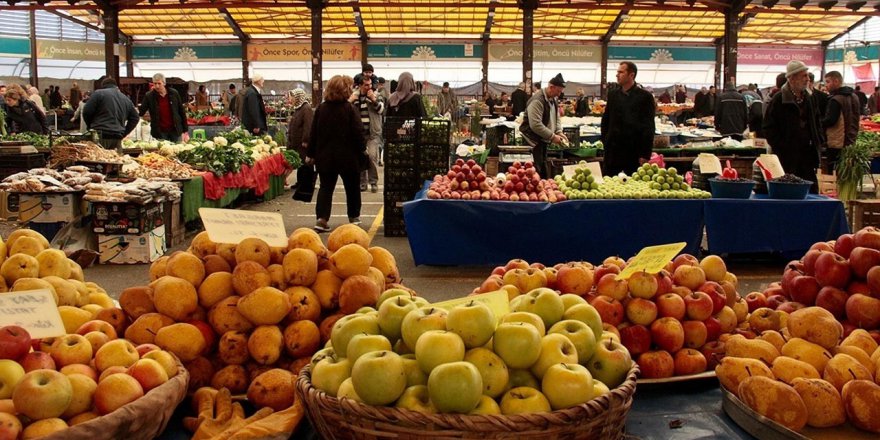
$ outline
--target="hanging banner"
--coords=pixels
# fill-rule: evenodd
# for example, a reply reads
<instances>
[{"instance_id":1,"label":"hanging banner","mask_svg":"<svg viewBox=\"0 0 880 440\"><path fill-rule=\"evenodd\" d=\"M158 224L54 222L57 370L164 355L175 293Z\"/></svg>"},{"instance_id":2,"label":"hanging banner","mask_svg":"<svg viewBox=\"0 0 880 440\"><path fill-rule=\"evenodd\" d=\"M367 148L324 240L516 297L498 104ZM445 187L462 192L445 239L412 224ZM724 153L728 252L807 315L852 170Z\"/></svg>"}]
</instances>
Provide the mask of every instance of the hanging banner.
<instances>
[{"instance_id":1,"label":"hanging banner","mask_svg":"<svg viewBox=\"0 0 880 440\"><path fill-rule=\"evenodd\" d=\"M797 49L783 48L752 48L745 46L739 46L737 56L737 62L746 65L779 65L784 66L790 61L800 61L808 66L817 67L821 67L823 61L821 48L801 48Z\"/></svg>"},{"instance_id":2,"label":"hanging banner","mask_svg":"<svg viewBox=\"0 0 880 440\"><path fill-rule=\"evenodd\" d=\"M309 61L312 57L311 43L250 43L247 47L247 60L252 61ZM355 42L351 43L326 43L322 44L323 54L323 61L361 61L361 42Z\"/></svg>"},{"instance_id":3,"label":"hanging banner","mask_svg":"<svg viewBox=\"0 0 880 440\"><path fill-rule=\"evenodd\" d=\"M708 62L714 63L716 54L716 49L707 47L662 47L640 46L612 46L608 48L608 58L612 61L646 61L661 64L671 63Z\"/></svg>"},{"instance_id":4,"label":"hanging banner","mask_svg":"<svg viewBox=\"0 0 880 440\"><path fill-rule=\"evenodd\" d=\"M564 44L536 44L533 49L533 60L539 62L574 62L597 63L601 63L601 47L599 46ZM496 44L490 43L489 48L489 62L520 62L522 59L522 43L504 43Z\"/></svg>"},{"instance_id":5,"label":"hanging banner","mask_svg":"<svg viewBox=\"0 0 880 440\"><path fill-rule=\"evenodd\" d=\"M841 48L835 49L827 49L825 59L826 63L836 63L845 62L849 64L855 63L861 61L877 59L880 54L880 46L872 45L866 47L862 45L857 45L855 46L850 46L845 49Z\"/></svg>"},{"instance_id":6,"label":"hanging banner","mask_svg":"<svg viewBox=\"0 0 880 440\"><path fill-rule=\"evenodd\" d=\"M30 43L29 39L11 38L0 38L0 56L19 57L30 58Z\"/></svg>"},{"instance_id":7,"label":"hanging banner","mask_svg":"<svg viewBox=\"0 0 880 440\"><path fill-rule=\"evenodd\" d=\"M95 43L49 40L37 40L37 55L38 59L56 60L69 60L98 61L103 62L105 59L105 48L104 43ZM121 45L117 45L121 62L125 59L125 49Z\"/></svg>"},{"instance_id":8,"label":"hanging banner","mask_svg":"<svg viewBox=\"0 0 880 440\"><path fill-rule=\"evenodd\" d=\"M469 59L482 57L482 46L469 43L467 44L441 44L426 43L422 44L368 44L368 59L407 59L428 61L438 59Z\"/></svg>"},{"instance_id":9,"label":"hanging banner","mask_svg":"<svg viewBox=\"0 0 880 440\"><path fill-rule=\"evenodd\" d=\"M233 45L168 45L156 46L152 45L146 46L132 46L133 60L172 61L224 60L241 60L241 46L237 44Z\"/></svg>"}]
</instances>

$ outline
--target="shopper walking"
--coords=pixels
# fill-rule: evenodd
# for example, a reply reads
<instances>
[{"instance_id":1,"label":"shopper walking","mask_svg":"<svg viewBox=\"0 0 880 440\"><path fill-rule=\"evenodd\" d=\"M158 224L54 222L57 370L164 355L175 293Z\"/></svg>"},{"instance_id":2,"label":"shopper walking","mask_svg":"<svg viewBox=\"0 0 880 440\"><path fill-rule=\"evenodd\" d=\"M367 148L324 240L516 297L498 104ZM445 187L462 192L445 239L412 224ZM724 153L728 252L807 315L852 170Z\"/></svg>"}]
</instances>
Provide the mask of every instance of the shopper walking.
<instances>
[{"instance_id":1,"label":"shopper walking","mask_svg":"<svg viewBox=\"0 0 880 440\"><path fill-rule=\"evenodd\" d=\"M868 107L867 114L870 115L880 113L880 87L875 87L874 92L868 99Z\"/></svg>"},{"instance_id":2,"label":"shopper walking","mask_svg":"<svg viewBox=\"0 0 880 440\"><path fill-rule=\"evenodd\" d=\"M387 104L390 100L390 93L386 87L386 80L382 77L378 77L378 86L377 93L381 96L383 100L386 104L386 115L387 113ZM385 136L383 132L379 146L379 157L378 166L384 166L383 159L384 161L384 154ZM383 115L383 126L384 128L385 116Z\"/></svg>"},{"instance_id":3,"label":"shopper walking","mask_svg":"<svg viewBox=\"0 0 880 440\"><path fill-rule=\"evenodd\" d=\"M138 112L130 99L119 90L115 80L108 77L102 81L102 89L96 90L92 93L90 98L86 103L82 114L89 128L98 132L101 145L107 149L114 149L121 153L121 140L135 129L139 120Z\"/></svg>"},{"instance_id":4,"label":"shopper walking","mask_svg":"<svg viewBox=\"0 0 880 440\"><path fill-rule=\"evenodd\" d=\"M719 97L719 101L715 113L715 129L724 137L729 137L737 141L741 141L748 122L748 105L744 96L736 90L734 84L728 82L723 92Z\"/></svg>"},{"instance_id":5,"label":"shopper walking","mask_svg":"<svg viewBox=\"0 0 880 440\"><path fill-rule=\"evenodd\" d=\"M234 101L236 94L236 88L235 84L230 83L228 88L221 96L221 102L223 106L225 113L229 115L233 115L233 107Z\"/></svg>"},{"instance_id":6,"label":"shopper walking","mask_svg":"<svg viewBox=\"0 0 880 440\"><path fill-rule=\"evenodd\" d=\"M867 114L867 101L868 99L865 93L861 89L861 85L856 85L855 89L855 93L857 96L860 102L861 114Z\"/></svg>"},{"instance_id":7,"label":"shopper walking","mask_svg":"<svg viewBox=\"0 0 880 440\"><path fill-rule=\"evenodd\" d=\"M390 94L386 86L386 80L382 77L378 77L378 84L377 93L382 96L382 97L387 104L390 98Z\"/></svg>"},{"instance_id":8,"label":"shopper walking","mask_svg":"<svg viewBox=\"0 0 880 440\"><path fill-rule=\"evenodd\" d=\"M415 84L412 74L408 72L401 73L397 82L396 90L390 95L387 112L387 116L392 117L404 117L408 118L421 117L423 118L427 116L426 110L419 94L415 92Z\"/></svg>"},{"instance_id":9,"label":"shopper walking","mask_svg":"<svg viewBox=\"0 0 880 440\"><path fill-rule=\"evenodd\" d=\"M584 117L588 115L589 111L589 107L587 99L582 88L578 88L576 92L575 115L577 117Z\"/></svg>"},{"instance_id":10,"label":"shopper walking","mask_svg":"<svg viewBox=\"0 0 880 440\"><path fill-rule=\"evenodd\" d=\"M561 126L558 122L558 105L557 98L565 88L565 81L560 73L550 80L547 87L533 94L528 103L523 121L519 129L525 141L531 146L535 167L539 174L546 177L551 175L546 163L546 149L551 144L560 144L567 141Z\"/></svg>"},{"instance_id":11,"label":"shopper walking","mask_svg":"<svg viewBox=\"0 0 880 440\"><path fill-rule=\"evenodd\" d=\"M852 88L843 85L843 79L841 73L837 71L830 71L825 76L825 80L830 96L826 112L821 121L821 125L826 135L826 152L827 164L826 173L831 174L834 170L841 151L854 143L859 132L860 112L860 103Z\"/></svg>"},{"instance_id":12,"label":"shopper walking","mask_svg":"<svg viewBox=\"0 0 880 440\"><path fill-rule=\"evenodd\" d=\"M512 92L511 97L511 106L512 104L511 112L514 117L518 117L520 114L526 110L527 105L529 97L525 90L526 84L522 81L517 87L517 89Z\"/></svg>"},{"instance_id":13,"label":"shopper walking","mask_svg":"<svg viewBox=\"0 0 880 440\"><path fill-rule=\"evenodd\" d=\"M46 107L43 106L43 102L39 94L39 90L35 87L32 86L28 88L27 93L28 94L27 98L42 114L46 115Z\"/></svg>"},{"instance_id":14,"label":"shopper walking","mask_svg":"<svg viewBox=\"0 0 880 440\"><path fill-rule=\"evenodd\" d=\"M361 196L358 186L362 162L368 160L363 133L363 126L358 113L349 102L353 81L350 76L336 75L329 80L324 95L324 101L316 110L312 125L305 162L316 166L320 182L316 206L316 214L317 220L314 229L320 232L330 231L329 220L331 215L333 194L338 178L342 178L346 196L347 213L350 223L360 224Z\"/></svg>"},{"instance_id":15,"label":"shopper walking","mask_svg":"<svg viewBox=\"0 0 880 440\"><path fill-rule=\"evenodd\" d=\"M5 110L6 114L5 119L6 130L10 133L21 133L28 132L40 134L48 134L48 129L45 115L27 97L23 88L17 85L13 85L4 93Z\"/></svg>"},{"instance_id":16,"label":"shopper walking","mask_svg":"<svg viewBox=\"0 0 880 440\"><path fill-rule=\"evenodd\" d=\"M39 95L41 103L40 108L45 109L50 108L50 96L54 87L53 85L48 88L44 89L43 93ZM29 94L31 94L29 88L27 88Z\"/></svg>"},{"instance_id":17,"label":"shopper walking","mask_svg":"<svg viewBox=\"0 0 880 440\"><path fill-rule=\"evenodd\" d=\"M686 102L687 98L687 89L685 85L681 84L676 87L675 100L676 104L683 104Z\"/></svg>"},{"instance_id":18,"label":"shopper walking","mask_svg":"<svg viewBox=\"0 0 880 440\"><path fill-rule=\"evenodd\" d=\"M251 86L247 87L241 106L241 112L240 117L241 121L248 133L259 135L267 134L268 130L265 106L262 96L262 91L264 83L263 75L255 74L253 78Z\"/></svg>"},{"instance_id":19,"label":"shopper walking","mask_svg":"<svg viewBox=\"0 0 880 440\"><path fill-rule=\"evenodd\" d=\"M709 95L707 87L702 87L700 91L695 95L694 100L694 113L697 118L701 118L711 114L709 111Z\"/></svg>"},{"instance_id":20,"label":"shopper walking","mask_svg":"<svg viewBox=\"0 0 880 440\"><path fill-rule=\"evenodd\" d=\"M60 86L53 86L49 88L51 89L49 97L49 108L54 109L61 108L63 104L63 98L60 92Z\"/></svg>"},{"instance_id":21,"label":"shopper walking","mask_svg":"<svg viewBox=\"0 0 880 440\"><path fill-rule=\"evenodd\" d=\"M209 96L204 85L199 85L198 90L195 97L196 99L196 107L206 107L210 105L209 100Z\"/></svg>"},{"instance_id":22,"label":"shopper walking","mask_svg":"<svg viewBox=\"0 0 880 440\"><path fill-rule=\"evenodd\" d=\"M773 153L777 155L785 172L792 173L805 180L814 182L811 191L816 194L818 187L816 183L816 170L820 162L820 138L813 107L807 91L808 78L806 65L799 61L791 61L787 64L786 73L787 82L773 97L767 107L763 123L765 134Z\"/></svg>"},{"instance_id":23,"label":"shopper walking","mask_svg":"<svg viewBox=\"0 0 880 440\"><path fill-rule=\"evenodd\" d=\"M378 164L379 146L382 135L382 116L385 110L385 104L381 97L372 90L372 82L369 77L358 75L353 79L356 89L350 96L349 100L355 108L359 115L363 130L363 134L366 141L366 150L369 156L369 161L367 169L361 172L360 183L360 191L366 191L368 184L371 192L375 194L378 190Z\"/></svg>"},{"instance_id":24,"label":"shopper walking","mask_svg":"<svg viewBox=\"0 0 880 440\"><path fill-rule=\"evenodd\" d=\"M314 113L308 101L305 91L299 88L292 91L292 101L293 113L290 118L287 135L288 147L297 151L301 158L306 158ZM297 170L297 180L294 189L293 199L306 202L312 201L317 176L314 165L303 163Z\"/></svg>"},{"instance_id":25,"label":"shopper walking","mask_svg":"<svg viewBox=\"0 0 880 440\"><path fill-rule=\"evenodd\" d=\"M444 82L437 99L437 108L440 115L449 114L451 119L455 121L458 110L458 101L454 91L451 90L448 82Z\"/></svg>"},{"instance_id":26,"label":"shopper walking","mask_svg":"<svg viewBox=\"0 0 880 440\"><path fill-rule=\"evenodd\" d=\"M718 95L715 86L710 86L709 89L708 101L708 105L709 115L714 115L717 104Z\"/></svg>"},{"instance_id":27,"label":"shopper walking","mask_svg":"<svg viewBox=\"0 0 880 440\"><path fill-rule=\"evenodd\" d=\"M149 112L151 136L158 140L167 140L173 142L180 142L182 134L187 132L188 127L185 108L181 97L175 89L167 87L164 75L157 73L152 78L153 89L145 94L139 110L139 115L143 116Z\"/></svg>"},{"instance_id":28,"label":"shopper walking","mask_svg":"<svg viewBox=\"0 0 880 440\"><path fill-rule=\"evenodd\" d=\"M74 82L69 92L69 101L72 110L76 111L79 105L82 100L82 93L79 87L76 82Z\"/></svg>"},{"instance_id":29,"label":"shopper walking","mask_svg":"<svg viewBox=\"0 0 880 440\"><path fill-rule=\"evenodd\" d=\"M606 108L601 120L601 136L605 148L604 175L613 176L621 172L629 174L635 171L641 163L646 162L650 157L653 146L654 132L655 128L654 119L656 108L653 96L636 83L637 67L633 62L621 62L618 68L616 77L619 87L609 93ZM706 99L714 98L711 92Z\"/></svg>"}]
</instances>

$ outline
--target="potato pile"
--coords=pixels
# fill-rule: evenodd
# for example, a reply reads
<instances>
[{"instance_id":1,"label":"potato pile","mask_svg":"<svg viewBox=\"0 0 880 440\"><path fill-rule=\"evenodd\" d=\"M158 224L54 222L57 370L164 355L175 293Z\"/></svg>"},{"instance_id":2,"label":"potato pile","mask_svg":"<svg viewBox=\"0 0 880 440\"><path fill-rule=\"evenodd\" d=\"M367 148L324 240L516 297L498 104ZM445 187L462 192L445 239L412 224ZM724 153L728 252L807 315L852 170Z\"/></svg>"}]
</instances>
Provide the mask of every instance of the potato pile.
<instances>
[{"instance_id":1,"label":"potato pile","mask_svg":"<svg viewBox=\"0 0 880 440\"><path fill-rule=\"evenodd\" d=\"M344 225L329 234L326 246L315 231L301 227L292 233L285 248L270 247L260 239L248 238L237 244L212 243L205 232L197 234L188 250L160 258L150 268L151 283L147 286L130 287L121 293L119 303L132 322L124 336L136 344L152 343L177 355L191 373L190 390L202 387L227 388L234 394L246 393L260 406L257 390L249 389L251 382L262 373L272 369L282 369L293 373L281 381L293 392L294 375L329 338L331 328L338 319L365 306L373 306L386 288L399 287L400 277L394 257L384 248L370 246L370 238L364 230L354 225Z\"/></svg>"}]
</instances>

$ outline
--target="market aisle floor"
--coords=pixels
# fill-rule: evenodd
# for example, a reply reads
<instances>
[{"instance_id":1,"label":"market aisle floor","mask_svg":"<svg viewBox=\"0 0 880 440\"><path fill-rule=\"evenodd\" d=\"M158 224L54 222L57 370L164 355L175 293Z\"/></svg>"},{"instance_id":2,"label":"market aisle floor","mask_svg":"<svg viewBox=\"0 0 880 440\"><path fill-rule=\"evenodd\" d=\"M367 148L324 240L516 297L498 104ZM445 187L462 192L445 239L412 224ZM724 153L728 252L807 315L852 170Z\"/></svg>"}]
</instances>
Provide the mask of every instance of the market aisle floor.
<instances>
[{"instance_id":1,"label":"market aisle floor","mask_svg":"<svg viewBox=\"0 0 880 440\"><path fill-rule=\"evenodd\" d=\"M371 233L374 245L385 247L396 257L405 284L430 300L437 301L464 296L480 284L490 273L493 267L479 266L461 266L451 267L429 266L415 266L407 238L385 238L382 224L383 210L383 168L379 168L380 172L379 193L362 192L362 227ZM85 274L88 280L97 282L115 297L126 287L149 283L148 265L98 265L86 269ZM731 270L740 277L740 294L745 295L751 291L761 289L769 283L780 278L785 262L774 259L758 260L742 258L730 261ZM238 208L282 213L288 232L301 227L311 228L315 223L314 203L305 203L292 200L289 192L277 199L262 203L248 204ZM347 222L345 211L345 195L340 179L334 193L332 216L330 222L332 228ZM186 249L194 234L188 234L187 244L171 248L169 252ZM328 234L322 234L325 240Z\"/></svg>"}]
</instances>

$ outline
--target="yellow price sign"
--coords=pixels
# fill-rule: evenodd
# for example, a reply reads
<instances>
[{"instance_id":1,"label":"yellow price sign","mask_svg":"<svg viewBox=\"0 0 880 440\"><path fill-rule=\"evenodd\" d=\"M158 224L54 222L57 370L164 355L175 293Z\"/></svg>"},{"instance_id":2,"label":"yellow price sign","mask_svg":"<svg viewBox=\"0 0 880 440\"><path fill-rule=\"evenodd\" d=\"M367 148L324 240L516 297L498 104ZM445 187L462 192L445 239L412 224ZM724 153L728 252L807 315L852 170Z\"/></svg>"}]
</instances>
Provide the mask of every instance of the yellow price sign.
<instances>
[{"instance_id":1,"label":"yellow price sign","mask_svg":"<svg viewBox=\"0 0 880 440\"><path fill-rule=\"evenodd\" d=\"M450 311L453 307L473 301L480 302L488 306L494 313L498 321L509 312L509 304L507 292L503 290L497 291L459 298L431 304L431 306L437 307Z\"/></svg>"},{"instance_id":2,"label":"yellow price sign","mask_svg":"<svg viewBox=\"0 0 880 440\"><path fill-rule=\"evenodd\" d=\"M669 244L645 247L637 254L621 273L617 275L616 279L627 279L634 273L643 271L654 274L657 273L667 265L669 261L676 257L681 250L685 248L687 244L683 242Z\"/></svg>"}]
</instances>

